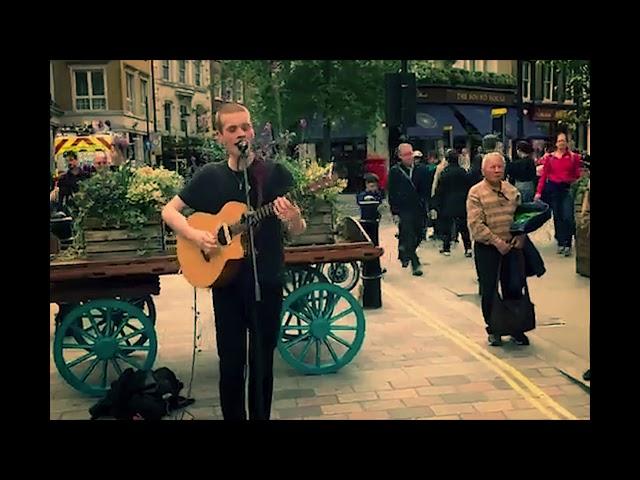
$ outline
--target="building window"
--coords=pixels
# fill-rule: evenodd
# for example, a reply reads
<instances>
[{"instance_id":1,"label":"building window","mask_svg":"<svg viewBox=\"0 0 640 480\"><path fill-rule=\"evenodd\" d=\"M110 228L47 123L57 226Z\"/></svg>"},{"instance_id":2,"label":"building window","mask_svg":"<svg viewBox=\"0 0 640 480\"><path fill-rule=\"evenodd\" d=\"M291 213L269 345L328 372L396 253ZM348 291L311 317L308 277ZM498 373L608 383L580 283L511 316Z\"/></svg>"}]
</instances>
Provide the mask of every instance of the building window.
<instances>
[{"instance_id":1,"label":"building window","mask_svg":"<svg viewBox=\"0 0 640 480\"><path fill-rule=\"evenodd\" d=\"M180 105L180 120L181 130L186 133L188 133L188 123L187 125L188 115L187 106L185 105Z\"/></svg>"},{"instance_id":2,"label":"building window","mask_svg":"<svg viewBox=\"0 0 640 480\"><path fill-rule=\"evenodd\" d=\"M232 78L231 77L227 77L224 81L223 96L223 100L227 102L229 102L233 101L233 89L234 83Z\"/></svg>"},{"instance_id":3,"label":"building window","mask_svg":"<svg viewBox=\"0 0 640 480\"><path fill-rule=\"evenodd\" d=\"M194 60L194 81L196 86L201 86L201 62L200 60L196 60L195 62Z\"/></svg>"},{"instance_id":4,"label":"building window","mask_svg":"<svg viewBox=\"0 0 640 480\"><path fill-rule=\"evenodd\" d=\"M244 102L244 88L243 81L239 79L235 81L235 89L234 96L235 102L242 103Z\"/></svg>"},{"instance_id":5,"label":"building window","mask_svg":"<svg viewBox=\"0 0 640 480\"><path fill-rule=\"evenodd\" d=\"M180 60L178 61L179 65L179 82L182 83L186 83L186 61L184 60Z\"/></svg>"},{"instance_id":6,"label":"building window","mask_svg":"<svg viewBox=\"0 0 640 480\"><path fill-rule=\"evenodd\" d=\"M526 101L530 101L531 97L531 62L526 62L526 61L522 63L522 98Z\"/></svg>"},{"instance_id":7,"label":"building window","mask_svg":"<svg viewBox=\"0 0 640 480\"><path fill-rule=\"evenodd\" d=\"M141 112L144 114L148 113L147 112L148 98L148 81L145 79L141 79Z\"/></svg>"},{"instance_id":8,"label":"building window","mask_svg":"<svg viewBox=\"0 0 640 480\"><path fill-rule=\"evenodd\" d=\"M127 110L130 112L134 112L135 100L134 80L135 76L131 73L127 72L126 75L126 96Z\"/></svg>"},{"instance_id":9,"label":"building window","mask_svg":"<svg viewBox=\"0 0 640 480\"><path fill-rule=\"evenodd\" d=\"M165 129L167 132L171 132L171 109L172 105L169 101L164 104L164 115Z\"/></svg>"},{"instance_id":10,"label":"building window","mask_svg":"<svg viewBox=\"0 0 640 480\"><path fill-rule=\"evenodd\" d=\"M213 75L212 83L213 85L213 89L212 87L214 99L222 99L222 85L221 74L217 73Z\"/></svg>"},{"instance_id":11,"label":"building window","mask_svg":"<svg viewBox=\"0 0 640 480\"><path fill-rule=\"evenodd\" d=\"M551 99L552 82L551 67L549 64L544 64L542 69L543 77L543 100L550 101Z\"/></svg>"},{"instance_id":12,"label":"building window","mask_svg":"<svg viewBox=\"0 0 640 480\"><path fill-rule=\"evenodd\" d=\"M75 110L79 111L86 110L106 110L107 104L104 69L73 69L73 89Z\"/></svg>"},{"instance_id":13,"label":"building window","mask_svg":"<svg viewBox=\"0 0 640 480\"><path fill-rule=\"evenodd\" d=\"M209 129L209 122L207 113L207 109L203 104L198 104L195 109L194 112L196 131L197 133L203 132L207 132Z\"/></svg>"},{"instance_id":14,"label":"building window","mask_svg":"<svg viewBox=\"0 0 640 480\"><path fill-rule=\"evenodd\" d=\"M552 62L543 65L543 100L550 102L558 102L558 80L559 72L557 66Z\"/></svg>"},{"instance_id":15,"label":"building window","mask_svg":"<svg viewBox=\"0 0 640 480\"><path fill-rule=\"evenodd\" d=\"M170 61L168 60L163 60L162 63L162 78L165 80L169 81L170 79Z\"/></svg>"}]
</instances>

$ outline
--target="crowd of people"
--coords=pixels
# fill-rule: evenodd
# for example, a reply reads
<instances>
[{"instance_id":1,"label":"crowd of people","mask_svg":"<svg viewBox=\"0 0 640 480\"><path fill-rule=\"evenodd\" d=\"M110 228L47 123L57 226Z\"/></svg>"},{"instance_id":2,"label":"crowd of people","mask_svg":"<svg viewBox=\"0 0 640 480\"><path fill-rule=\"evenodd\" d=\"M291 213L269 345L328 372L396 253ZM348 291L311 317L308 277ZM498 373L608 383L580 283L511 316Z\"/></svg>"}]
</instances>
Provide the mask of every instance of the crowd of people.
<instances>
[{"instance_id":1,"label":"crowd of people","mask_svg":"<svg viewBox=\"0 0 640 480\"><path fill-rule=\"evenodd\" d=\"M538 151L526 140L516 141L514 158L505 155L503 145L495 135L487 135L473 158L467 148L447 150L440 161L432 151L425 156L408 143L399 144L395 152L399 161L389 171L388 200L393 220L398 228L398 258L403 268L410 267L414 277L425 274L416 248L428 238L441 243L440 254L450 257L452 243L462 239L465 257L473 258L482 299L482 309L490 346L502 345L501 333L492 330L492 311L499 284L503 299L519 298L527 291L526 278L533 275L540 276L545 272L542 258L524 232L513 230L514 217L524 203L542 212L551 208L558 254L570 258L575 230L573 186L583 175L588 175L590 163L579 154L570 150L565 132L556 136L554 149L547 147L544 153ZM357 197L362 219L378 241L377 225L380 216L377 210L383 199L376 175L366 174L367 189ZM524 331L514 331L509 333L518 345L529 345Z\"/></svg>"}]
</instances>

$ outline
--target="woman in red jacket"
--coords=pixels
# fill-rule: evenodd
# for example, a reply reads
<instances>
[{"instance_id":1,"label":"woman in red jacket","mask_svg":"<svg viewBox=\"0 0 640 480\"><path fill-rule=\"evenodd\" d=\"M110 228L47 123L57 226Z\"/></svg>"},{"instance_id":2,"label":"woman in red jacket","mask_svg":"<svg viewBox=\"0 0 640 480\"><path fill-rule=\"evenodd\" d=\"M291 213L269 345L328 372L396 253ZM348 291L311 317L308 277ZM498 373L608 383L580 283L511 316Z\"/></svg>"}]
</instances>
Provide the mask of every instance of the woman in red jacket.
<instances>
[{"instance_id":1,"label":"woman in red jacket","mask_svg":"<svg viewBox=\"0 0 640 480\"><path fill-rule=\"evenodd\" d=\"M567 257L571 255L572 238L575 231L575 223L573 209L573 202L570 192L570 185L581 177L581 156L568 149L566 134L560 132L556 138L556 150L551 154L545 155L544 164L534 199L539 200L544 192L549 201L553 214L555 233L555 237L558 243L558 253Z\"/></svg>"}]
</instances>

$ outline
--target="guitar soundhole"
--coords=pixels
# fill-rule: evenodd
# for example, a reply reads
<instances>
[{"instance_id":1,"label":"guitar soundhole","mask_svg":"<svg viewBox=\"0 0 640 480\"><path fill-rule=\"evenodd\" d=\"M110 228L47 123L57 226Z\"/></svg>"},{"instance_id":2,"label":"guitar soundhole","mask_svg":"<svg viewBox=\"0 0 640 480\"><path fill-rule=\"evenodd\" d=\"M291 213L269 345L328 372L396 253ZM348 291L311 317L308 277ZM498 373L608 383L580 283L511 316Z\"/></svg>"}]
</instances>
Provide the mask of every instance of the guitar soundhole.
<instances>
[{"instance_id":1,"label":"guitar soundhole","mask_svg":"<svg viewBox=\"0 0 640 480\"><path fill-rule=\"evenodd\" d=\"M210 258L208 254L201 250L201 253L205 261L208 262L210 261Z\"/></svg>"},{"instance_id":2,"label":"guitar soundhole","mask_svg":"<svg viewBox=\"0 0 640 480\"><path fill-rule=\"evenodd\" d=\"M226 246L227 244L227 242L223 227L218 228L217 237L218 244L222 246Z\"/></svg>"}]
</instances>

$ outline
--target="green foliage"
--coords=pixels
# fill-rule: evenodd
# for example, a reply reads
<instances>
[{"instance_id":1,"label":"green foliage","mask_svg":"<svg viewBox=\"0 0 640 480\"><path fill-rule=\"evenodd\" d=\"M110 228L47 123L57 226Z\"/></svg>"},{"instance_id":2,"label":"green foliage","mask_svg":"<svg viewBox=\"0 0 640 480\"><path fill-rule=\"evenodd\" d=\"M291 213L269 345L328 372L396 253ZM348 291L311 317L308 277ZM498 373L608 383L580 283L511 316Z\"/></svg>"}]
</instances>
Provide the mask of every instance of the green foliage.
<instances>
[{"instance_id":1,"label":"green foliage","mask_svg":"<svg viewBox=\"0 0 640 480\"><path fill-rule=\"evenodd\" d=\"M548 65L552 63L554 67L563 70L568 76L565 87L573 93L573 100L577 107L577 109L568 112L562 123L574 126L579 123L589 121L590 117L590 89L591 65L589 61L583 60L538 60L544 65Z\"/></svg>"},{"instance_id":2,"label":"green foliage","mask_svg":"<svg viewBox=\"0 0 640 480\"><path fill-rule=\"evenodd\" d=\"M277 133L294 128L300 119L307 118L314 113L320 113L328 121L341 119L370 128L378 121L384 106L384 73L398 71L399 61L366 60L236 60L223 62L223 68L230 74L243 78L252 92L247 102L255 121L259 123L272 122Z\"/></svg>"},{"instance_id":3,"label":"green foliage","mask_svg":"<svg viewBox=\"0 0 640 480\"><path fill-rule=\"evenodd\" d=\"M312 192L310 187L313 183L331 176L332 164L322 165L309 158L296 158L287 154L288 147L295 137L295 133L283 132L275 143L265 148L276 148L275 161L286 167L293 176L295 193L293 196L296 203L301 207L302 211L308 213L313 211L315 204L319 201L329 202L335 211L339 195L347 185L347 179L338 179L335 184Z\"/></svg>"},{"instance_id":4,"label":"green foliage","mask_svg":"<svg viewBox=\"0 0 640 480\"><path fill-rule=\"evenodd\" d=\"M76 226L83 231L89 219L99 219L103 228L120 228L134 230L140 229L144 224L159 217L159 212L166 203L182 189L183 181L182 177L176 173L163 168L155 169L147 166L135 169L126 164L121 166L115 171L106 171L97 173L90 178L80 183L79 190L74 196L74 210L73 214Z\"/></svg>"},{"instance_id":5,"label":"green foliage","mask_svg":"<svg viewBox=\"0 0 640 480\"><path fill-rule=\"evenodd\" d=\"M437 86L473 86L503 88L515 88L518 82L514 76L506 74L497 74L490 72L472 72L463 69L451 68L452 63L446 65L442 68L434 65L427 61L411 61L410 68L416 75L417 82Z\"/></svg>"},{"instance_id":6,"label":"green foliage","mask_svg":"<svg viewBox=\"0 0 640 480\"><path fill-rule=\"evenodd\" d=\"M189 138L181 137L164 136L162 141L163 149L163 155L167 158L175 158L176 156L183 158L194 156L199 162L203 163L216 162L226 160L227 154L225 148L212 138L190 137Z\"/></svg>"}]
</instances>

